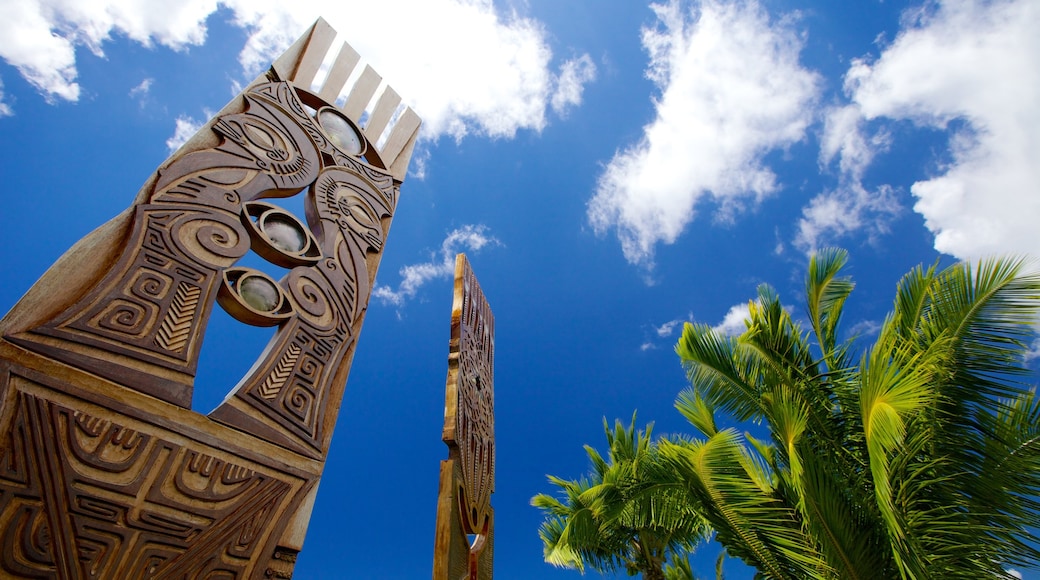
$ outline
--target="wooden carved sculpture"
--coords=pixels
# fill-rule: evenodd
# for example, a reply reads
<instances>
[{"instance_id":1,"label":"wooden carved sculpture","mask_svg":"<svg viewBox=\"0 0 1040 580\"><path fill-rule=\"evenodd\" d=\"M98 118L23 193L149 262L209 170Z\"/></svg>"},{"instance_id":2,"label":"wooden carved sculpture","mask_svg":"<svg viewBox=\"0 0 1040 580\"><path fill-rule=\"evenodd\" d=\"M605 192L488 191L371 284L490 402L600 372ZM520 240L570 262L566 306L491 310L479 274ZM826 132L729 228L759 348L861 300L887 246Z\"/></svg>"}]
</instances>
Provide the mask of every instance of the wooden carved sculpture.
<instances>
[{"instance_id":1,"label":"wooden carved sculpture","mask_svg":"<svg viewBox=\"0 0 1040 580\"><path fill-rule=\"evenodd\" d=\"M493 571L494 512L490 501L494 488L495 449L494 428L494 317L465 255L458 254L456 261L443 438L449 449L449 459L441 462L433 578L437 580L491 580Z\"/></svg>"},{"instance_id":2,"label":"wooden carved sculpture","mask_svg":"<svg viewBox=\"0 0 1040 580\"><path fill-rule=\"evenodd\" d=\"M0 578L289 578L303 541L370 292L420 122L390 88L381 93L361 130L360 120L381 81L367 66L340 108L333 104L359 58L344 42L321 90L311 92L311 83L336 33L321 20L153 175L128 210L75 245L0 322ZM205 327L214 300L244 323L279 327L260 359L218 408L206 417L190 411L193 381ZM250 250L288 271L280 281L234 263ZM306 222L264 199L290 196L305 192Z\"/></svg>"}]
</instances>

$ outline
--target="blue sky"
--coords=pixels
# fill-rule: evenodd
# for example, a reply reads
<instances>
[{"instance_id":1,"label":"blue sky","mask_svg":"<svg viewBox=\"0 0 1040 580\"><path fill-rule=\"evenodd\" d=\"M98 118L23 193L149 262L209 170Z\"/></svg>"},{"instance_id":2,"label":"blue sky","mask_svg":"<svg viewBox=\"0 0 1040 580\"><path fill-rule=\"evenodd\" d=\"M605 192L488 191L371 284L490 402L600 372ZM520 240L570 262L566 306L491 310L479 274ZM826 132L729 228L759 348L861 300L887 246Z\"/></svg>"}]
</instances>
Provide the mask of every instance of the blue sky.
<instances>
[{"instance_id":1,"label":"blue sky","mask_svg":"<svg viewBox=\"0 0 1040 580\"><path fill-rule=\"evenodd\" d=\"M394 219L297 575L301 578L422 578L431 573L438 462L447 456L441 433L454 252L466 250L496 317L496 576L501 579L577 577L543 564L531 496L550 489L545 473L574 478L589 468L582 444L603 445L602 418L654 421L656 434L689 431L671 403L686 383L673 348L684 320L735 328L758 283L770 282L799 316L806 255L814 248L835 244L849 249L857 288L847 307L846 329L869 339L890 306L898 277L919 263L945 263L999 253L1040 255L1040 4L1030 0L900 2L783 0L638 2L574 0L392 0L321 5L314 1L22 0L0 4L0 170L5 182L0 237L6 256L0 280L0 311L6 311L69 246L127 206L158 163L319 16L324 16L424 119L423 133ZM193 408L208 412L258 357L271 331L242 327L218 310L205 343ZM718 547L706 546L694 561L707 576ZM732 579L751 575L733 561L726 566Z\"/></svg>"}]
</instances>

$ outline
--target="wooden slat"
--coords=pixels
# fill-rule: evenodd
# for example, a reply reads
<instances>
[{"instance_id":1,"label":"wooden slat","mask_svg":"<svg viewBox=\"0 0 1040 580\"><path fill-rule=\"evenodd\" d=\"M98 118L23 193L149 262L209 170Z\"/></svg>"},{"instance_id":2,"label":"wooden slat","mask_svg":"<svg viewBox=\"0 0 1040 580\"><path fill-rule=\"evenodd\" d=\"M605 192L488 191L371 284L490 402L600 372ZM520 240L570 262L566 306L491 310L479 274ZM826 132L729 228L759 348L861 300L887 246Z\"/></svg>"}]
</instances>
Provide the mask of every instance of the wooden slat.
<instances>
[{"instance_id":1,"label":"wooden slat","mask_svg":"<svg viewBox=\"0 0 1040 580\"><path fill-rule=\"evenodd\" d=\"M276 73L278 80L291 80L295 74L299 64L300 59L315 28L322 24L327 25L323 19L320 18L302 35L279 57L272 64L272 70Z\"/></svg>"},{"instance_id":2,"label":"wooden slat","mask_svg":"<svg viewBox=\"0 0 1040 580\"><path fill-rule=\"evenodd\" d=\"M382 79L369 65L367 65L352 89L341 111L349 118L357 123L378 87Z\"/></svg>"},{"instance_id":3,"label":"wooden slat","mask_svg":"<svg viewBox=\"0 0 1040 580\"><path fill-rule=\"evenodd\" d=\"M324 19L319 19L314 26L306 48L294 75L290 80L297 86L309 91L316 74L327 54L337 33Z\"/></svg>"},{"instance_id":4,"label":"wooden slat","mask_svg":"<svg viewBox=\"0 0 1040 580\"><path fill-rule=\"evenodd\" d=\"M400 116L393 127L389 136L380 152L380 157L388 167L392 166L397 158L401 153L405 146L421 124L421 119L411 108L407 108Z\"/></svg>"},{"instance_id":5,"label":"wooden slat","mask_svg":"<svg viewBox=\"0 0 1040 580\"><path fill-rule=\"evenodd\" d=\"M388 124L401 101L400 96L388 85L378 100L376 105L372 112L364 129L364 131L369 140L374 144L378 142L379 138ZM384 162L389 162L384 159Z\"/></svg>"},{"instance_id":6,"label":"wooden slat","mask_svg":"<svg viewBox=\"0 0 1040 580\"><path fill-rule=\"evenodd\" d=\"M344 42L341 47L337 56L319 93L319 97L329 103L334 104L350 75L360 60L360 55L348 43Z\"/></svg>"}]
</instances>

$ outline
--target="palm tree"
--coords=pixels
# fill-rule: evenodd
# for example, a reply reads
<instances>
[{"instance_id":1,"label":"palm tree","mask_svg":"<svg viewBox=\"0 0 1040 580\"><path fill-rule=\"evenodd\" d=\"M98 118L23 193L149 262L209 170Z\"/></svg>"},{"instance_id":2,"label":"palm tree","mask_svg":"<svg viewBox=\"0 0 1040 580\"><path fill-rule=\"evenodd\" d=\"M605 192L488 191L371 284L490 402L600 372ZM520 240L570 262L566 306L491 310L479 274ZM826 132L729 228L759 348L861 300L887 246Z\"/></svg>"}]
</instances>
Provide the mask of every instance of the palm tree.
<instances>
[{"instance_id":1,"label":"palm tree","mask_svg":"<svg viewBox=\"0 0 1040 580\"><path fill-rule=\"evenodd\" d=\"M1037 566L1040 554L1034 534L1040 523L1040 400L1025 381L1031 374L1023 360L1040 308L1040 275L1024 273L1021 260L999 259L945 268L915 268L899 283L893 312L887 316L873 345L857 358L853 340L839 341L838 325L853 283L839 274L848 257L843 250L824 250L812 257L806 282L808 331L792 318L772 289L761 286L742 335L728 338L701 324L687 324L676 348L692 383L675 404L704 438L659 444L660 456L673 467L728 553L757 568L762 578L1009 578L1007 566ZM717 410L738 421L761 423L769 435L761 438L716 426Z\"/></svg>"},{"instance_id":2,"label":"palm tree","mask_svg":"<svg viewBox=\"0 0 1040 580\"><path fill-rule=\"evenodd\" d=\"M696 511L684 488L676 482L671 471L662 466L655 444L651 442L652 423L644 430L636 431L634 414L632 424L626 428L618 419L612 431L604 418L604 427L608 443L608 459L604 459L593 447L584 446L594 469L587 477L571 481L548 475L548 479L563 493L560 498L545 494L534 496L531 504L542 509L546 518L539 531L545 547L545 560L557 566L574 568L584 572L586 566L601 573L624 569L630 574L642 573L645 579L664 580L664 567L670 558L683 557L710 534L710 529Z\"/></svg>"}]
</instances>

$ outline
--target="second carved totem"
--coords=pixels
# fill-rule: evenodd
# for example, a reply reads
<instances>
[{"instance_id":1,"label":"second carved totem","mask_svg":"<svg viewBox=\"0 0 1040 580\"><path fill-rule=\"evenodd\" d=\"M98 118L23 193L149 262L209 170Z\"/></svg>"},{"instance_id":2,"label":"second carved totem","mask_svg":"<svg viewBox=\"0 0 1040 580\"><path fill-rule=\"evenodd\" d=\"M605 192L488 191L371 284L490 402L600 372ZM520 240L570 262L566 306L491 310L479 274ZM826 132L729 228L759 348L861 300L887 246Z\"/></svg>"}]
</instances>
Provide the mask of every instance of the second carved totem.
<instances>
[{"instance_id":1,"label":"second carved totem","mask_svg":"<svg viewBox=\"0 0 1040 580\"><path fill-rule=\"evenodd\" d=\"M465 254L459 254L456 260L443 437L449 449L449 458L441 462L434 558L434 580L489 580L493 577L494 517L491 496L494 490L495 459L494 412L494 317Z\"/></svg>"}]
</instances>

